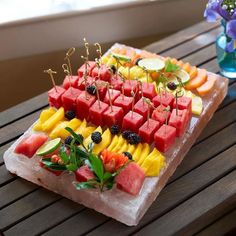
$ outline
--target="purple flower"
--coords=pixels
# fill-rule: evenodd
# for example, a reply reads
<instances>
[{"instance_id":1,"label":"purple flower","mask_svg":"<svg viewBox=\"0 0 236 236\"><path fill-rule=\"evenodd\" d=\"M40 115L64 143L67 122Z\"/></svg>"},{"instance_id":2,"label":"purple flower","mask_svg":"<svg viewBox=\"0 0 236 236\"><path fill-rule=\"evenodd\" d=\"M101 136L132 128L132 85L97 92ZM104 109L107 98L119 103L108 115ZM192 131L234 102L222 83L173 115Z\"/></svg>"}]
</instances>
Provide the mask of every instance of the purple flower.
<instances>
[{"instance_id":1,"label":"purple flower","mask_svg":"<svg viewBox=\"0 0 236 236\"><path fill-rule=\"evenodd\" d=\"M227 22L226 29L226 33L230 38L235 39L236 39L236 19L234 20L230 20L232 21Z\"/></svg>"}]
</instances>

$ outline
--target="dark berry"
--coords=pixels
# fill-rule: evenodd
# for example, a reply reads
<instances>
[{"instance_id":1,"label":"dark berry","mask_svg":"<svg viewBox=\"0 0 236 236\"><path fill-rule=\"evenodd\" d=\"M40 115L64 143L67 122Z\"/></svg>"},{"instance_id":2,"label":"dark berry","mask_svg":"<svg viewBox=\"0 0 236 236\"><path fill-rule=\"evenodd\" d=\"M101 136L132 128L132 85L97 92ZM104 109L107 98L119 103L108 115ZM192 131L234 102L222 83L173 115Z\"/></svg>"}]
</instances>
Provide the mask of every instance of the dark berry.
<instances>
[{"instance_id":1,"label":"dark berry","mask_svg":"<svg viewBox=\"0 0 236 236\"><path fill-rule=\"evenodd\" d=\"M91 95L96 95L96 86L94 85L89 85L86 87L86 91Z\"/></svg>"},{"instance_id":2,"label":"dark berry","mask_svg":"<svg viewBox=\"0 0 236 236\"><path fill-rule=\"evenodd\" d=\"M135 145L141 142L141 137L137 134L135 133L131 133L128 138L128 142L131 144Z\"/></svg>"},{"instance_id":3,"label":"dark berry","mask_svg":"<svg viewBox=\"0 0 236 236\"><path fill-rule=\"evenodd\" d=\"M109 68L111 68L113 74L117 73L116 72L116 68L115 65L113 65Z\"/></svg>"},{"instance_id":4,"label":"dark berry","mask_svg":"<svg viewBox=\"0 0 236 236\"><path fill-rule=\"evenodd\" d=\"M138 65L139 61L140 61L144 58L138 58L135 63L135 65L139 66Z\"/></svg>"},{"instance_id":5,"label":"dark berry","mask_svg":"<svg viewBox=\"0 0 236 236\"><path fill-rule=\"evenodd\" d=\"M124 154L124 155L128 157L128 159L132 160L132 156L131 153L130 153L126 151L122 153Z\"/></svg>"},{"instance_id":6,"label":"dark berry","mask_svg":"<svg viewBox=\"0 0 236 236\"><path fill-rule=\"evenodd\" d=\"M132 131L128 130L124 130L126 131L123 131L122 136L124 139L128 140L130 134L132 134Z\"/></svg>"},{"instance_id":7,"label":"dark berry","mask_svg":"<svg viewBox=\"0 0 236 236\"><path fill-rule=\"evenodd\" d=\"M70 145L73 139L73 137L72 136L68 136L65 140L64 142L66 145Z\"/></svg>"},{"instance_id":8,"label":"dark berry","mask_svg":"<svg viewBox=\"0 0 236 236\"><path fill-rule=\"evenodd\" d=\"M102 141L102 137L100 132L96 131L97 132L93 132L91 136L92 141L97 144L98 144Z\"/></svg>"},{"instance_id":9,"label":"dark berry","mask_svg":"<svg viewBox=\"0 0 236 236\"><path fill-rule=\"evenodd\" d=\"M66 119L71 120L75 118L76 116L76 115L75 111L71 110L69 110L65 112L65 117Z\"/></svg>"},{"instance_id":10,"label":"dark berry","mask_svg":"<svg viewBox=\"0 0 236 236\"><path fill-rule=\"evenodd\" d=\"M119 134L120 130L120 127L117 125L113 125L113 127L112 125L110 129L112 134L114 135Z\"/></svg>"},{"instance_id":11,"label":"dark berry","mask_svg":"<svg viewBox=\"0 0 236 236\"><path fill-rule=\"evenodd\" d=\"M174 82L168 82L167 87L171 90L176 90L177 86Z\"/></svg>"}]
</instances>

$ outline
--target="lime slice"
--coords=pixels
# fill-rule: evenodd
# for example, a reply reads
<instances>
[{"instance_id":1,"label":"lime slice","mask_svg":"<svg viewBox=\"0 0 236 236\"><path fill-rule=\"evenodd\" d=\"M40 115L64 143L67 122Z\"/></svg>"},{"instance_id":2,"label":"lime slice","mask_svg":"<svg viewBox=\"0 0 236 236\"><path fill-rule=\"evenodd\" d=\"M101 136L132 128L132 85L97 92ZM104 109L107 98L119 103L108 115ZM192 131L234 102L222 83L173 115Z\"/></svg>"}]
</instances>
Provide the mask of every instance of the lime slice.
<instances>
[{"instance_id":1,"label":"lime slice","mask_svg":"<svg viewBox=\"0 0 236 236\"><path fill-rule=\"evenodd\" d=\"M188 73L186 71L182 70L179 70L175 72L175 76L176 76L182 80L180 81L184 84L187 83L190 79L190 77ZM179 85L179 81L177 79L172 82L174 82L178 85Z\"/></svg>"},{"instance_id":2,"label":"lime slice","mask_svg":"<svg viewBox=\"0 0 236 236\"><path fill-rule=\"evenodd\" d=\"M148 70L149 71L158 71L164 68L165 66L165 62L162 60L158 58L147 58L140 60L138 63L138 65L144 69Z\"/></svg>"},{"instance_id":3,"label":"lime slice","mask_svg":"<svg viewBox=\"0 0 236 236\"><path fill-rule=\"evenodd\" d=\"M54 151L60 146L61 142L61 138L58 138L51 140L45 143L37 150L36 155L42 156L45 155L52 153Z\"/></svg>"},{"instance_id":4,"label":"lime slice","mask_svg":"<svg viewBox=\"0 0 236 236\"><path fill-rule=\"evenodd\" d=\"M131 58L125 55L114 53L112 53L112 56L116 59L120 60L121 61L130 62L131 60Z\"/></svg>"}]
</instances>

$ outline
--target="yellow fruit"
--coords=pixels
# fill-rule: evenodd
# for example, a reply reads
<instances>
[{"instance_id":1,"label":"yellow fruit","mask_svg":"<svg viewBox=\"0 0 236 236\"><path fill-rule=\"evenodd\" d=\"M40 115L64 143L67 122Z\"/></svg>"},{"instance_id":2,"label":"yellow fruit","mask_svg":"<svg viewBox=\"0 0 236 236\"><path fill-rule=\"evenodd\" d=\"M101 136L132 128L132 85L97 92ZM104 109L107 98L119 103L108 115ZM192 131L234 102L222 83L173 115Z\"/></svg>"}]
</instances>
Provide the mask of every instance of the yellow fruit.
<instances>
[{"instance_id":1,"label":"yellow fruit","mask_svg":"<svg viewBox=\"0 0 236 236\"><path fill-rule=\"evenodd\" d=\"M87 124L87 121L84 119L80 125L76 130L75 132L78 133L82 133L82 131L86 128Z\"/></svg>"},{"instance_id":2,"label":"yellow fruit","mask_svg":"<svg viewBox=\"0 0 236 236\"><path fill-rule=\"evenodd\" d=\"M59 122L50 133L49 136L52 140L53 139L60 137L60 132L65 129L65 128L68 124L70 122L66 121L62 121L64 122Z\"/></svg>"},{"instance_id":3,"label":"yellow fruit","mask_svg":"<svg viewBox=\"0 0 236 236\"><path fill-rule=\"evenodd\" d=\"M150 148L149 144L145 143L144 142L142 152L140 157L137 163L137 164L141 166L146 157L148 156L150 152Z\"/></svg>"},{"instance_id":4,"label":"yellow fruit","mask_svg":"<svg viewBox=\"0 0 236 236\"><path fill-rule=\"evenodd\" d=\"M112 57L111 57L107 60L106 65L110 67L111 66L113 65L116 66L116 60Z\"/></svg>"},{"instance_id":5,"label":"yellow fruit","mask_svg":"<svg viewBox=\"0 0 236 236\"><path fill-rule=\"evenodd\" d=\"M132 156L135 151L135 147L136 149L135 145L129 144L128 145L127 150Z\"/></svg>"},{"instance_id":6,"label":"yellow fruit","mask_svg":"<svg viewBox=\"0 0 236 236\"><path fill-rule=\"evenodd\" d=\"M114 152L118 152L121 147L126 141L120 134L119 139L116 145L115 146L111 151Z\"/></svg>"},{"instance_id":7,"label":"yellow fruit","mask_svg":"<svg viewBox=\"0 0 236 236\"><path fill-rule=\"evenodd\" d=\"M136 66L133 66L130 70L130 79L135 80L133 79L141 78L146 76L146 74L143 69L138 66L134 65Z\"/></svg>"},{"instance_id":8,"label":"yellow fruit","mask_svg":"<svg viewBox=\"0 0 236 236\"><path fill-rule=\"evenodd\" d=\"M198 72L198 71L197 67L193 66L192 68L191 66L191 70L189 72L190 79L192 79L197 76Z\"/></svg>"},{"instance_id":9,"label":"yellow fruit","mask_svg":"<svg viewBox=\"0 0 236 236\"><path fill-rule=\"evenodd\" d=\"M88 144L92 142L91 137L91 135L89 135L84 141L84 146L87 147L88 147ZM102 129L99 125L95 130L94 132L100 132L102 135Z\"/></svg>"},{"instance_id":10,"label":"yellow fruit","mask_svg":"<svg viewBox=\"0 0 236 236\"><path fill-rule=\"evenodd\" d=\"M150 165L147 171L146 171L145 175L150 177L154 176L158 176L162 167L161 160L161 158L157 157L158 158L154 158L150 160Z\"/></svg>"},{"instance_id":11,"label":"yellow fruit","mask_svg":"<svg viewBox=\"0 0 236 236\"><path fill-rule=\"evenodd\" d=\"M184 66L183 64L182 69L186 71L188 73L190 73L191 69L192 69L190 64L187 62L188 63L184 63Z\"/></svg>"},{"instance_id":12,"label":"yellow fruit","mask_svg":"<svg viewBox=\"0 0 236 236\"><path fill-rule=\"evenodd\" d=\"M119 136L117 135L115 135L112 139L111 143L110 144L107 149L110 151L116 146L119 140Z\"/></svg>"},{"instance_id":13,"label":"yellow fruit","mask_svg":"<svg viewBox=\"0 0 236 236\"><path fill-rule=\"evenodd\" d=\"M118 152L118 153L122 153L128 150L128 144L126 140L124 143L120 148Z\"/></svg>"},{"instance_id":14,"label":"yellow fruit","mask_svg":"<svg viewBox=\"0 0 236 236\"><path fill-rule=\"evenodd\" d=\"M58 123L64 119L64 108L62 107L56 111L55 114L54 114L42 124L42 131L47 132L51 131Z\"/></svg>"},{"instance_id":15,"label":"yellow fruit","mask_svg":"<svg viewBox=\"0 0 236 236\"><path fill-rule=\"evenodd\" d=\"M192 100L192 113L196 115L200 115L201 114L203 109L203 105L202 98L194 94L190 91L187 91L185 95L186 96L191 98Z\"/></svg>"},{"instance_id":16,"label":"yellow fruit","mask_svg":"<svg viewBox=\"0 0 236 236\"><path fill-rule=\"evenodd\" d=\"M67 137L71 134L64 128L67 127L68 127L72 129L74 131L79 127L82 122L80 122L82 121L76 118L75 118L71 120L70 120L65 127L61 129L58 134L62 139L66 139L66 137Z\"/></svg>"},{"instance_id":17,"label":"yellow fruit","mask_svg":"<svg viewBox=\"0 0 236 236\"><path fill-rule=\"evenodd\" d=\"M109 129L106 129L102 135L102 141L98 144L94 144L93 153L98 154L106 148L107 148L107 147L111 142L111 137L112 137L111 133Z\"/></svg>"},{"instance_id":18,"label":"yellow fruit","mask_svg":"<svg viewBox=\"0 0 236 236\"><path fill-rule=\"evenodd\" d=\"M159 155L160 153L155 147L152 152L146 157L141 166L141 168L144 170L145 174L151 164L151 160Z\"/></svg>"},{"instance_id":19,"label":"yellow fruit","mask_svg":"<svg viewBox=\"0 0 236 236\"><path fill-rule=\"evenodd\" d=\"M103 56L101 59L102 64L107 64L107 63L109 59L109 57L107 56Z\"/></svg>"},{"instance_id":20,"label":"yellow fruit","mask_svg":"<svg viewBox=\"0 0 236 236\"><path fill-rule=\"evenodd\" d=\"M139 162L138 161L140 158L143 146L140 142L136 147L136 149L133 155L133 159L135 162Z\"/></svg>"},{"instance_id":21,"label":"yellow fruit","mask_svg":"<svg viewBox=\"0 0 236 236\"><path fill-rule=\"evenodd\" d=\"M119 73L123 75L127 80L128 78L128 67L126 67L120 66L118 70Z\"/></svg>"},{"instance_id":22,"label":"yellow fruit","mask_svg":"<svg viewBox=\"0 0 236 236\"><path fill-rule=\"evenodd\" d=\"M87 138L96 128L97 127L90 126L89 127L85 127L82 131L81 129L81 132L78 132L85 138Z\"/></svg>"}]
</instances>

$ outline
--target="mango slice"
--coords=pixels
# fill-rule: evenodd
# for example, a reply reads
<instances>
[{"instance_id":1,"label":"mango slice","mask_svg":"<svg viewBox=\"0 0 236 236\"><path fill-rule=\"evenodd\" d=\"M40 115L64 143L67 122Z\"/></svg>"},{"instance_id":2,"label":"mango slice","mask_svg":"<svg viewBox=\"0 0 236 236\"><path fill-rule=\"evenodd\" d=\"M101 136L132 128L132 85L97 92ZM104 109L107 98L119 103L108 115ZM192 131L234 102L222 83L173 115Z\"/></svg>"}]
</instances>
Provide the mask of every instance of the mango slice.
<instances>
[{"instance_id":1,"label":"mango slice","mask_svg":"<svg viewBox=\"0 0 236 236\"><path fill-rule=\"evenodd\" d=\"M128 143L127 152L129 152L132 156L135 151L135 147L136 149L135 145L129 144Z\"/></svg>"},{"instance_id":2,"label":"mango slice","mask_svg":"<svg viewBox=\"0 0 236 236\"><path fill-rule=\"evenodd\" d=\"M70 120L65 127L63 128L58 132L58 136L62 138L62 139L66 139L66 137L70 136L70 133L64 128L66 127L68 127L72 129L74 131L79 127L82 122L82 121L76 118L75 118L71 120Z\"/></svg>"},{"instance_id":3,"label":"mango slice","mask_svg":"<svg viewBox=\"0 0 236 236\"><path fill-rule=\"evenodd\" d=\"M92 142L91 137L91 135L89 135L84 141L84 146L87 147L88 147L88 144ZM102 135L102 129L99 125L94 131L95 132L100 132Z\"/></svg>"},{"instance_id":4,"label":"mango slice","mask_svg":"<svg viewBox=\"0 0 236 236\"><path fill-rule=\"evenodd\" d=\"M137 164L141 166L146 157L148 156L150 152L150 148L149 144L145 143L144 142L142 152L140 157L137 163Z\"/></svg>"},{"instance_id":5,"label":"mango slice","mask_svg":"<svg viewBox=\"0 0 236 236\"><path fill-rule=\"evenodd\" d=\"M86 127L82 130L80 130L82 131L77 133L79 133L85 138L87 138L90 134L91 136L92 131L93 133L94 131L96 128L97 127L89 126L87 127Z\"/></svg>"},{"instance_id":6,"label":"mango slice","mask_svg":"<svg viewBox=\"0 0 236 236\"><path fill-rule=\"evenodd\" d=\"M128 150L128 144L126 140L119 150L118 153L122 153Z\"/></svg>"},{"instance_id":7,"label":"mango slice","mask_svg":"<svg viewBox=\"0 0 236 236\"><path fill-rule=\"evenodd\" d=\"M143 146L140 142L136 147L136 149L133 155L133 160L136 162L138 162L139 158L140 159Z\"/></svg>"},{"instance_id":8,"label":"mango slice","mask_svg":"<svg viewBox=\"0 0 236 236\"><path fill-rule=\"evenodd\" d=\"M99 144L95 144L93 150L94 153L97 154L98 154L106 148L107 148L107 147L111 142L111 137L112 137L111 133L109 129L106 129L102 135L102 140Z\"/></svg>"},{"instance_id":9,"label":"mango slice","mask_svg":"<svg viewBox=\"0 0 236 236\"><path fill-rule=\"evenodd\" d=\"M115 135L112 139L111 143L110 144L107 149L110 151L116 146L119 140L119 137L121 136Z\"/></svg>"},{"instance_id":10,"label":"mango slice","mask_svg":"<svg viewBox=\"0 0 236 236\"><path fill-rule=\"evenodd\" d=\"M116 151L117 153L122 145L123 147L123 145L126 141L120 134L119 139L117 143L113 149L111 151L116 153Z\"/></svg>"},{"instance_id":11,"label":"mango slice","mask_svg":"<svg viewBox=\"0 0 236 236\"><path fill-rule=\"evenodd\" d=\"M80 133L85 129L87 125L87 121L84 119L80 125L76 130L75 132L78 134L78 133L82 134Z\"/></svg>"},{"instance_id":12,"label":"mango slice","mask_svg":"<svg viewBox=\"0 0 236 236\"><path fill-rule=\"evenodd\" d=\"M49 136L52 140L53 139L60 137L60 132L65 129L66 126L68 126L69 121L62 121L64 122L59 122L50 133Z\"/></svg>"}]
</instances>

